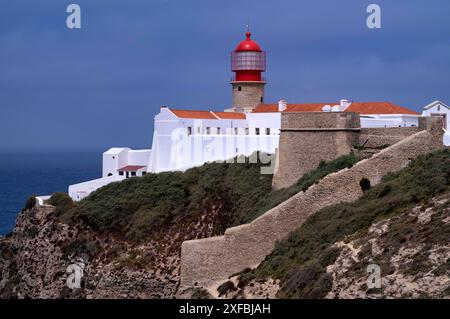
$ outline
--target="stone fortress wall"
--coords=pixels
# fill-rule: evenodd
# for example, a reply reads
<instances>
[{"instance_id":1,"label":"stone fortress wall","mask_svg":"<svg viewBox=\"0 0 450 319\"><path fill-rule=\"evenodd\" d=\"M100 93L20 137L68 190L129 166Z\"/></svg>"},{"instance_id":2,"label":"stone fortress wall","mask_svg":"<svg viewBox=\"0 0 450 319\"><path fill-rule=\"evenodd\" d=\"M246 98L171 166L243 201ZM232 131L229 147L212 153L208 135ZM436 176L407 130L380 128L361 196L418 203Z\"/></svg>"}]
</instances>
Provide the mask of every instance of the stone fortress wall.
<instances>
[{"instance_id":1,"label":"stone fortress wall","mask_svg":"<svg viewBox=\"0 0 450 319\"><path fill-rule=\"evenodd\" d=\"M350 153L354 145L359 144L360 119L357 113L347 112L290 112L281 114L281 130L278 155L277 169L274 174L273 181L273 189L279 189L288 187L293 184L306 173L316 168L321 161L330 161L342 155Z\"/></svg>"},{"instance_id":2,"label":"stone fortress wall","mask_svg":"<svg viewBox=\"0 0 450 319\"><path fill-rule=\"evenodd\" d=\"M308 217L324 207L342 202L351 202L363 195L358 182L364 177L370 179L372 185L377 184L383 176L390 172L404 168L411 160L420 155L439 149L443 147L442 134L442 123L441 118L427 117L420 119L417 132L398 131L406 135L413 133L395 144L380 151L371 158L362 160L350 168L331 174L327 176L304 192L300 192L295 195L250 223L227 229L224 235L220 236L196 240L185 241L182 245L181 254L180 287L202 286L206 287L226 279L230 276L247 268L256 267L273 249L276 241L284 238L306 221ZM353 115L344 118L338 113L334 119L335 123L343 123L351 129L355 125ZM351 133L344 131L344 146L356 137ZM293 123L290 118L285 119L282 124L286 129ZM328 140L335 145L341 144L336 136ZM283 130L282 135L292 135L289 130ZM302 120L297 118L293 120L296 125L300 124ZM293 143L305 144L305 141L292 140ZM371 130L368 135L376 135L377 130ZM297 147L292 146L292 151L297 153ZM322 143L315 147L328 147ZM289 152L290 148L283 151Z\"/></svg>"},{"instance_id":3,"label":"stone fortress wall","mask_svg":"<svg viewBox=\"0 0 450 319\"><path fill-rule=\"evenodd\" d=\"M390 127L388 128L361 128L359 138L359 145L363 147L371 148L375 148L380 147L387 145L392 145L400 141L406 137L416 133L421 130L419 127Z\"/></svg>"}]
</instances>

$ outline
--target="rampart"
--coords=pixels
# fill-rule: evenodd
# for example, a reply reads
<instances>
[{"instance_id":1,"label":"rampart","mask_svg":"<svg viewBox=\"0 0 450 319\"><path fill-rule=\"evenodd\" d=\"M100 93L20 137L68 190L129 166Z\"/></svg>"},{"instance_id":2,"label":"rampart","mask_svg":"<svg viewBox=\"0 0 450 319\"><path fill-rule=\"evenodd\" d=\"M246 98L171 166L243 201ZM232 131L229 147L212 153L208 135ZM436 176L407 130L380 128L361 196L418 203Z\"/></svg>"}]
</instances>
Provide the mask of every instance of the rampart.
<instances>
[{"instance_id":1,"label":"rampart","mask_svg":"<svg viewBox=\"0 0 450 319\"><path fill-rule=\"evenodd\" d=\"M230 276L247 268L256 267L273 249L276 241L286 237L289 233L298 228L310 216L324 207L341 202L348 202L356 200L362 193L359 182L364 177L370 179L372 185L377 184L383 176L390 172L404 168L411 160L420 155L434 151L443 147L442 134L442 123L440 118L429 117L420 119L419 131L407 137L393 145L380 151L372 157L359 162L349 169L345 169L327 176L304 192L300 192L295 195L250 223L227 229L223 236L187 241L183 242L181 252L180 287L199 286L208 286L218 281L225 280Z\"/></svg>"},{"instance_id":2,"label":"rampart","mask_svg":"<svg viewBox=\"0 0 450 319\"><path fill-rule=\"evenodd\" d=\"M321 161L330 161L342 155L350 153L353 146L359 144L360 119L358 113L330 112L290 112L281 114L281 130L279 146L278 167L273 178L273 189L279 189L289 187L307 172L316 168Z\"/></svg>"},{"instance_id":3,"label":"rampart","mask_svg":"<svg viewBox=\"0 0 450 319\"><path fill-rule=\"evenodd\" d=\"M392 127L388 128L361 128L359 138L359 146L369 148L377 148L385 146L389 146L394 144L400 141L406 137L416 133L421 130L419 127Z\"/></svg>"}]
</instances>

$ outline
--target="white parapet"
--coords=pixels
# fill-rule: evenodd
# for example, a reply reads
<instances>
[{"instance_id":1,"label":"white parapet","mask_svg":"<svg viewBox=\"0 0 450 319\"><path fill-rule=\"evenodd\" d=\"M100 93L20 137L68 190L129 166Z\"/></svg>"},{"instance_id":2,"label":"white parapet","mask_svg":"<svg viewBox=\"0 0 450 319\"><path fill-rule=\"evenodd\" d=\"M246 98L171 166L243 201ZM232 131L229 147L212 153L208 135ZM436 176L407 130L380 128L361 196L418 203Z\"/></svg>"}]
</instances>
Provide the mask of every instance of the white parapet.
<instances>
[{"instance_id":1,"label":"white parapet","mask_svg":"<svg viewBox=\"0 0 450 319\"><path fill-rule=\"evenodd\" d=\"M44 204L46 203L44 203L44 202L49 199L50 199L51 196L49 195L40 195L42 196L38 196L34 197L36 198L36 206L42 207L43 206L49 206Z\"/></svg>"},{"instance_id":2,"label":"white parapet","mask_svg":"<svg viewBox=\"0 0 450 319\"><path fill-rule=\"evenodd\" d=\"M104 177L97 179L84 182L76 184L70 185L68 189L69 196L75 201L81 200L86 197L91 193L99 188L104 186L110 183L123 180L125 178L121 176L107 176L109 177Z\"/></svg>"}]
</instances>

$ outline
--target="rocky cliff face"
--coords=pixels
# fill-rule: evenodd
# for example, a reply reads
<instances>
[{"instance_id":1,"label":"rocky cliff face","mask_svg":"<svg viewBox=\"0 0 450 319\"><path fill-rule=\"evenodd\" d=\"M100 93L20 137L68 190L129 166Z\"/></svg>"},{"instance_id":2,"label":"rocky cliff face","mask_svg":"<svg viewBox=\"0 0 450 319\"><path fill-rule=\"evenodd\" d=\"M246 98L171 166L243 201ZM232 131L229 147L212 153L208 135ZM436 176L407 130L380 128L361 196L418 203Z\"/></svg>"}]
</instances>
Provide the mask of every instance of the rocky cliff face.
<instances>
[{"instance_id":1,"label":"rocky cliff face","mask_svg":"<svg viewBox=\"0 0 450 319\"><path fill-rule=\"evenodd\" d=\"M450 298L450 193L433 198L430 202L410 209L397 216L375 223L366 231L352 236L345 241L335 243L334 246L341 249L340 254L334 263L327 267L327 272L333 277L333 285L326 298ZM380 286L371 288L366 285L370 276L367 272L368 265L378 265L380 269Z\"/></svg>"},{"instance_id":2,"label":"rocky cliff face","mask_svg":"<svg viewBox=\"0 0 450 319\"><path fill-rule=\"evenodd\" d=\"M0 298L173 298L178 287L179 257L180 245L184 240L213 235L211 230L217 219L214 210L177 219L163 229L154 239L142 244L133 244L94 232L82 223L69 226L54 217L54 208L50 205L21 212L17 219L16 226L11 234L0 238ZM79 288L70 289L66 282L72 273L67 268L75 263L83 272Z\"/></svg>"}]
</instances>

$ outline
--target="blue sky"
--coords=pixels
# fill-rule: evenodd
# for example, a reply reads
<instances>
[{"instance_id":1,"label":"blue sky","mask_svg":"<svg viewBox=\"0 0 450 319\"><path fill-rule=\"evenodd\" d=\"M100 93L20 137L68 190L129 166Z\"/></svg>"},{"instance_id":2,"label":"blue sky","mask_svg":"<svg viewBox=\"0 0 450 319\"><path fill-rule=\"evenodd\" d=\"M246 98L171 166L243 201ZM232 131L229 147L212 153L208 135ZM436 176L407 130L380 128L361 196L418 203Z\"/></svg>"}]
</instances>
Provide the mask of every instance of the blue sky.
<instances>
[{"instance_id":1,"label":"blue sky","mask_svg":"<svg viewBox=\"0 0 450 319\"><path fill-rule=\"evenodd\" d=\"M134 0L126 1L104 0L27 0L8 0L2 2L0 16L0 149L33 150L38 148L58 150L106 149L111 146L150 147L154 116L162 105L180 108L215 109L220 110L230 105L231 99L229 53L244 38L245 26L249 17L254 38L268 52L266 100L274 102L282 98L292 102L326 102L346 98L357 101L390 101L417 110L437 98L450 104L450 0L383 0L324 0L306 1L230 0L226 1L208 0ZM366 26L366 6L375 2L382 7L382 30L369 30ZM82 10L82 30L66 29L66 6L71 3L78 3Z\"/></svg>"}]
</instances>

